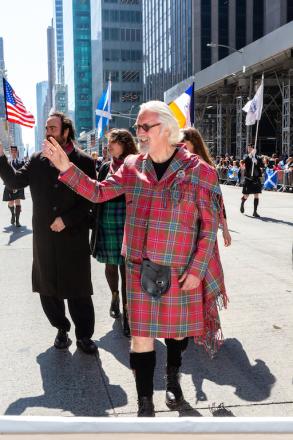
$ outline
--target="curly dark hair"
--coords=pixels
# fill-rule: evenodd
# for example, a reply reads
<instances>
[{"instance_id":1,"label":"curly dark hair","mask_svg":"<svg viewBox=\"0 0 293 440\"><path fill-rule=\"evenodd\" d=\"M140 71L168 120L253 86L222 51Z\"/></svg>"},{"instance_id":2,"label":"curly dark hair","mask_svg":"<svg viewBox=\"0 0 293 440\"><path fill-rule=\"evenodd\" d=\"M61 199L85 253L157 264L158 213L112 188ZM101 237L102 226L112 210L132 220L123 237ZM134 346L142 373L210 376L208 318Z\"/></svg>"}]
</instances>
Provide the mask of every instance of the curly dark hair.
<instances>
[{"instance_id":1,"label":"curly dark hair","mask_svg":"<svg viewBox=\"0 0 293 440\"><path fill-rule=\"evenodd\" d=\"M121 157L125 158L127 156L131 154L138 154L138 150L133 137L131 133L128 130L124 129L118 129L114 128L110 130L109 130L106 136L108 140L108 142L112 142L117 143L122 146L123 152L121 156Z\"/></svg>"},{"instance_id":2,"label":"curly dark hair","mask_svg":"<svg viewBox=\"0 0 293 440\"><path fill-rule=\"evenodd\" d=\"M50 112L49 117L57 117L61 119L62 126L61 129L62 130L61 134L63 135L65 130L68 129L69 131L67 140L70 141L74 141L75 139L75 131L74 129L72 120L63 113L61 112L55 111L51 113Z\"/></svg>"},{"instance_id":3,"label":"curly dark hair","mask_svg":"<svg viewBox=\"0 0 293 440\"><path fill-rule=\"evenodd\" d=\"M193 153L198 155L211 166L215 167L215 165L211 156L209 150L202 137L200 133L196 128L191 127L182 130L183 138L183 143L186 139L186 141L190 141L193 146Z\"/></svg>"}]
</instances>

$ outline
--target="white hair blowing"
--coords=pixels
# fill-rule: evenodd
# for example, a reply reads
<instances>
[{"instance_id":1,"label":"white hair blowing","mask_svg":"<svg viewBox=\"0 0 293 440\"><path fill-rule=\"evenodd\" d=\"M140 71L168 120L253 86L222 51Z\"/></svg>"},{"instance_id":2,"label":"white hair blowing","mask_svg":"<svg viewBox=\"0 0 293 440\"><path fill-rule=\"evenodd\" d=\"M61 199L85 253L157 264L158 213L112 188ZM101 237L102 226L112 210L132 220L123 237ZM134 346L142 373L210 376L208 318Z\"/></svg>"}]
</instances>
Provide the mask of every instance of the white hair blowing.
<instances>
[{"instance_id":1,"label":"white hair blowing","mask_svg":"<svg viewBox=\"0 0 293 440\"><path fill-rule=\"evenodd\" d=\"M182 140L182 136L177 119L175 117L167 104L161 101L156 100L152 100L147 102L140 105L140 109L139 113L146 111L154 112L154 113L158 114L160 122L169 129L169 141L171 145L175 145Z\"/></svg>"}]
</instances>

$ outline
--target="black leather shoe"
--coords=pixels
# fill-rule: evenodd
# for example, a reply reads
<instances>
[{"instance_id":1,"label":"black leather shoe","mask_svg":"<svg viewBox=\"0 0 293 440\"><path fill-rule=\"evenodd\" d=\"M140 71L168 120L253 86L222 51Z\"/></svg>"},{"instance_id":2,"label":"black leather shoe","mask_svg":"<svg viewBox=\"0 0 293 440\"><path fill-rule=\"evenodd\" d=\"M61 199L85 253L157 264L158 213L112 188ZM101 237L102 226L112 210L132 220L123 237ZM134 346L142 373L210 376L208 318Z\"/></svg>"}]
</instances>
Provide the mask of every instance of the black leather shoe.
<instances>
[{"instance_id":1,"label":"black leather shoe","mask_svg":"<svg viewBox=\"0 0 293 440\"><path fill-rule=\"evenodd\" d=\"M171 409L175 409L179 406L181 405L184 400L184 399L181 387L179 381L179 368L174 366L169 366L168 368L167 366L166 383L166 405Z\"/></svg>"},{"instance_id":2,"label":"black leather shoe","mask_svg":"<svg viewBox=\"0 0 293 440\"><path fill-rule=\"evenodd\" d=\"M77 339L76 343L77 347L81 349L84 353L91 354L95 354L98 350L96 345L93 340L89 339L91 338L84 337L80 339Z\"/></svg>"},{"instance_id":3,"label":"black leather shoe","mask_svg":"<svg viewBox=\"0 0 293 440\"><path fill-rule=\"evenodd\" d=\"M54 343L54 347L58 349L64 349L68 348L71 344L72 342L68 336L67 332L65 330L61 329L59 329L56 337Z\"/></svg>"},{"instance_id":4,"label":"black leather shoe","mask_svg":"<svg viewBox=\"0 0 293 440\"><path fill-rule=\"evenodd\" d=\"M117 319L120 317L119 300L119 292L112 292L112 297L110 309L109 311L110 315L113 319Z\"/></svg>"},{"instance_id":5,"label":"black leather shoe","mask_svg":"<svg viewBox=\"0 0 293 440\"><path fill-rule=\"evenodd\" d=\"M260 218L260 216L255 210L253 213L253 217Z\"/></svg>"},{"instance_id":6,"label":"black leather shoe","mask_svg":"<svg viewBox=\"0 0 293 440\"><path fill-rule=\"evenodd\" d=\"M138 409L137 416L140 417L155 417L155 413L153 401L152 397L145 396L147 397L139 397L138 402Z\"/></svg>"}]
</instances>

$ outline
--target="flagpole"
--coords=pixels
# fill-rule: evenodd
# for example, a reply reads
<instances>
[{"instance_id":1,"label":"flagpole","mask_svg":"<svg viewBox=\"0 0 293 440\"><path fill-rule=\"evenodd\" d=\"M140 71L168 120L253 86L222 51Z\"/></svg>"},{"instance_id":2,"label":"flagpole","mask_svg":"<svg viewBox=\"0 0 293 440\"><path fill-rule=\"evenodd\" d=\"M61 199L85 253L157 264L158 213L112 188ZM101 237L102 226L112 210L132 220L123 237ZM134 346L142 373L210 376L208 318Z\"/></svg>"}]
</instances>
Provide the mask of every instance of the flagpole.
<instances>
[{"instance_id":1,"label":"flagpole","mask_svg":"<svg viewBox=\"0 0 293 440\"><path fill-rule=\"evenodd\" d=\"M256 147L257 143L258 131L260 118L259 120L258 118L257 123L256 130L255 141L254 145L255 155L256 157ZM254 167L254 160L252 163L252 168L251 177L253 177Z\"/></svg>"}]
</instances>

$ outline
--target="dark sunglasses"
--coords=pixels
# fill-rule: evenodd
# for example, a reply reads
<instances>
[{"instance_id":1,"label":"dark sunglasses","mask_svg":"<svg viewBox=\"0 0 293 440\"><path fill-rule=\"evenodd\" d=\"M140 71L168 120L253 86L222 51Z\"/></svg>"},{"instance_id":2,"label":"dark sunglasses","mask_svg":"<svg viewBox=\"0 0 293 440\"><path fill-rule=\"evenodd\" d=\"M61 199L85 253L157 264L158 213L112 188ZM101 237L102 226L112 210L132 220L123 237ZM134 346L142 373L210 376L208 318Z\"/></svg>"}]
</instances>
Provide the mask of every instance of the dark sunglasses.
<instances>
[{"instance_id":1,"label":"dark sunglasses","mask_svg":"<svg viewBox=\"0 0 293 440\"><path fill-rule=\"evenodd\" d=\"M136 131L140 128L141 128L146 132L147 132L152 128L156 126L162 125L160 124L162 123L158 123L151 125L150 125L146 123L141 125L139 124L137 124L133 125L133 127Z\"/></svg>"}]
</instances>

